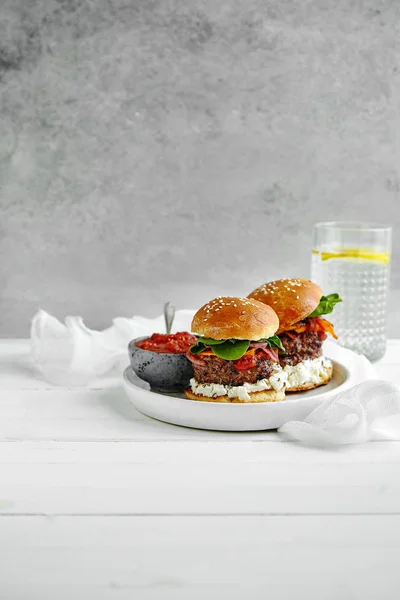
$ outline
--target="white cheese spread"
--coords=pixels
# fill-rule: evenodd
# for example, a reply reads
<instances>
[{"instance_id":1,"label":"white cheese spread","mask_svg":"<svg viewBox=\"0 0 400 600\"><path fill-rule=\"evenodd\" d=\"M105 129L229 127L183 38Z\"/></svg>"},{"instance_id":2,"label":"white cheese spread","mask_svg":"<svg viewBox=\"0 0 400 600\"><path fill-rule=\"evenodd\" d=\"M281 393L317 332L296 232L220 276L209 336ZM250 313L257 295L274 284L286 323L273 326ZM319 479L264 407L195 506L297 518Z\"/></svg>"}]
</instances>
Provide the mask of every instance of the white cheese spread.
<instances>
[{"instance_id":1,"label":"white cheese spread","mask_svg":"<svg viewBox=\"0 0 400 600\"><path fill-rule=\"evenodd\" d=\"M296 365L293 366L287 365L283 369L287 376L287 384L286 389L289 389L303 385L307 383L319 383L325 380L331 368L332 364L328 358L322 356L315 359L304 360Z\"/></svg>"}]
</instances>

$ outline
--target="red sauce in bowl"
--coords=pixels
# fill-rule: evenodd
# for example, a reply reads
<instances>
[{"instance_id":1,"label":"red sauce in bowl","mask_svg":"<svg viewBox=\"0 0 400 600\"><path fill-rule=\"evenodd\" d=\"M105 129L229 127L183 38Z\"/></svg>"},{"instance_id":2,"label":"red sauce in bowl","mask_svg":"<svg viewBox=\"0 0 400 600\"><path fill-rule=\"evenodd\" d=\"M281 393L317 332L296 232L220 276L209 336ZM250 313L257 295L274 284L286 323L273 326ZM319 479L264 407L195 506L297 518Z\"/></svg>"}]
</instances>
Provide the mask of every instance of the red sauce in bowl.
<instances>
[{"instance_id":1,"label":"red sauce in bowl","mask_svg":"<svg viewBox=\"0 0 400 600\"><path fill-rule=\"evenodd\" d=\"M150 351L160 353L168 353L177 354L186 353L192 345L196 344L197 338L194 336L187 332L179 332L174 334L163 334L155 333L150 337L140 341L135 344L139 348Z\"/></svg>"}]
</instances>

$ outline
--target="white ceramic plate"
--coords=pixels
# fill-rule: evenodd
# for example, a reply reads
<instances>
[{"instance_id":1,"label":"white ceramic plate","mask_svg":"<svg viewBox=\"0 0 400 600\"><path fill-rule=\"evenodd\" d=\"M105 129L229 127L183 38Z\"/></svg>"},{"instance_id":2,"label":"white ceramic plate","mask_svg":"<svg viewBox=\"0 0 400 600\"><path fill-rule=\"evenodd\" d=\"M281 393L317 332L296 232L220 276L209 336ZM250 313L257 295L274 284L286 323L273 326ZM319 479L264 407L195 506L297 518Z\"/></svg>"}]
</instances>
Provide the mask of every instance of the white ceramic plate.
<instances>
[{"instance_id":1,"label":"white ceramic plate","mask_svg":"<svg viewBox=\"0 0 400 600\"><path fill-rule=\"evenodd\" d=\"M333 377L328 384L310 391L288 394L285 401L270 403L252 403L246 404L232 403L204 402L185 399L184 394L164 394L151 391L149 385L137 377L130 367L125 370L123 376L123 385L128 397L137 410L150 417L172 424L201 429L232 431L250 431L276 429L288 421L297 420L302 420L321 402L358 382L354 373L338 361L334 360Z\"/></svg>"}]
</instances>

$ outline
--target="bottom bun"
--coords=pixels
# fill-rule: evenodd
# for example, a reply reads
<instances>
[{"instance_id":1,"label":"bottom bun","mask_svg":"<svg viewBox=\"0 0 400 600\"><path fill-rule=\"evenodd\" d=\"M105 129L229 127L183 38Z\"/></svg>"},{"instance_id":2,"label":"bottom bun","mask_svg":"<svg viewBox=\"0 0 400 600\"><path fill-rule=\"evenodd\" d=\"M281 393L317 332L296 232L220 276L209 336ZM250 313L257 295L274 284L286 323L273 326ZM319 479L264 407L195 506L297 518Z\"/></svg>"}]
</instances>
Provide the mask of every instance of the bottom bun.
<instances>
[{"instance_id":1,"label":"bottom bun","mask_svg":"<svg viewBox=\"0 0 400 600\"><path fill-rule=\"evenodd\" d=\"M322 372L319 382L304 382L303 384L296 386L292 386L286 389L286 393L291 393L310 390L326 384L331 380L333 373L333 367L332 363L326 365L324 369L323 375Z\"/></svg>"},{"instance_id":2,"label":"bottom bun","mask_svg":"<svg viewBox=\"0 0 400 600\"><path fill-rule=\"evenodd\" d=\"M249 393L250 399L248 400L241 400L237 397L231 398L227 395L212 397L205 396L196 394L189 388L184 391L187 399L199 401L210 402L233 403L240 403L245 404L267 402L277 402L285 399L285 391L284 387L280 391L270 390L266 390Z\"/></svg>"}]
</instances>

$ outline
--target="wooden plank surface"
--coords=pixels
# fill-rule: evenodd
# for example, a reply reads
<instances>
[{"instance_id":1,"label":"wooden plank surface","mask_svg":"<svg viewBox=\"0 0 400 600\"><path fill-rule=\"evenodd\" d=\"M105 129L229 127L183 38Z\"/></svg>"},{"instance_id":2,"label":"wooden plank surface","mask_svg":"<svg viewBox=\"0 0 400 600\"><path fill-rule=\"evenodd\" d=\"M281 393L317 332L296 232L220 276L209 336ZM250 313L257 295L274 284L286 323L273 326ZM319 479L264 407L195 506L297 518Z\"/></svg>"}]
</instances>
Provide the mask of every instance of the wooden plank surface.
<instances>
[{"instance_id":1,"label":"wooden plank surface","mask_svg":"<svg viewBox=\"0 0 400 600\"><path fill-rule=\"evenodd\" d=\"M266 443L245 443L159 442L67 444L55 443L0 443L0 514L11 514L261 514L400 514L400 443L389 442L322 451L286 443L270 441Z\"/></svg>"},{"instance_id":2,"label":"wooden plank surface","mask_svg":"<svg viewBox=\"0 0 400 600\"><path fill-rule=\"evenodd\" d=\"M0 342L0 600L104 600L137 598L141 600L194 600L208 598L250 599L369 600L398 600L400 585L400 442L380 442L322 450L284 442L275 432L223 433L191 430L160 423L137 413L126 399L118 379L105 377L90 389L62 389L40 379L32 368L26 341ZM380 376L394 381L398 380L400 341L389 341L387 356L375 366Z\"/></svg>"},{"instance_id":3,"label":"wooden plank surface","mask_svg":"<svg viewBox=\"0 0 400 600\"><path fill-rule=\"evenodd\" d=\"M400 444L395 442L323 450L287 443L274 432L226 433L193 430L164 424L141 415L129 404L118 381L109 378L102 389L66 389L53 386L33 389L34 376L28 367L26 342L0 343L0 353L6 360L1 363L3 372L17 375L22 365L26 369L25 386L29 381L32 388L16 389L14 380L0 396L0 515L37 514L95 514L100 515L173 514L398 514L400 509ZM400 344L392 342L382 365L391 369L392 377L397 377L396 352Z\"/></svg>"},{"instance_id":4,"label":"wooden plank surface","mask_svg":"<svg viewBox=\"0 0 400 600\"><path fill-rule=\"evenodd\" d=\"M397 600L399 591L400 517L340 517L336 516L314 517L258 517L80 517L32 518L26 517L0 518L1 543L0 596L3 600L69 600L73 599L120 600L197 600L224 598L238 600L243 598L284 600L307 598L313 600L374 600L378 598Z\"/></svg>"}]
</instances>

